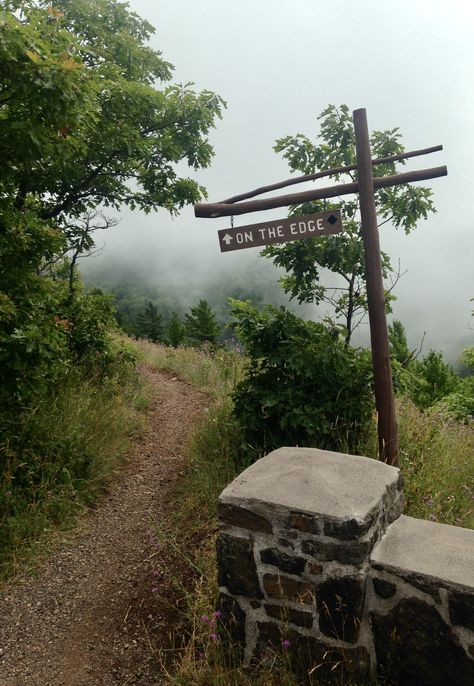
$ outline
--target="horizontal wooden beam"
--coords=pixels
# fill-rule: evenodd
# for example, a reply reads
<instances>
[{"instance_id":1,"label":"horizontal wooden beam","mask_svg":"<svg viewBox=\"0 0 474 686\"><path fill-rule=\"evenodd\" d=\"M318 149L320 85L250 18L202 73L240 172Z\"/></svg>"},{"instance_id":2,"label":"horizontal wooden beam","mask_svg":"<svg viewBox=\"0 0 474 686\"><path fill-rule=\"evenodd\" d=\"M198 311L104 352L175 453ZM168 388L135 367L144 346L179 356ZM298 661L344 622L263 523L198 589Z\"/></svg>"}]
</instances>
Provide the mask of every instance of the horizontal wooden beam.
<instances>
[{"instance_id":1,"label":"horizontal wooden beam","mask_svg":"<svg viewBox=\"0 0 474 686\"><path fill-rule=\"evenodd\" d=\"M230 203L202 203L194 205L195 216L203 218L217 218L227 216L233 216L304 203L310 201L357 193L359 189L358 182L343 184L275 197L248 201L234 204ZM405 172L394 175L374 178L374 189L377 189L440 177L447 175L447 166L441 166L434 168Z\"/></svg>"},{"instance_id":2,"label":"horizontal wooden beam","mask_svg":"<svg viewBox=\"0 0 474 686\"><path fill-rule=\"evenodd\" d=\"M236 203L271 191L305 182L312 181L329 176L338 174L347 173L357 169L357 165L353 164L318 172L313 174L290 178L290 179L258 188L254 190L220 201L219 204ZM428 154L443 150L443 145L439 145L431 147L380 158L372 159L373 166L392 162Z\"/></svg>"}]
</instances>

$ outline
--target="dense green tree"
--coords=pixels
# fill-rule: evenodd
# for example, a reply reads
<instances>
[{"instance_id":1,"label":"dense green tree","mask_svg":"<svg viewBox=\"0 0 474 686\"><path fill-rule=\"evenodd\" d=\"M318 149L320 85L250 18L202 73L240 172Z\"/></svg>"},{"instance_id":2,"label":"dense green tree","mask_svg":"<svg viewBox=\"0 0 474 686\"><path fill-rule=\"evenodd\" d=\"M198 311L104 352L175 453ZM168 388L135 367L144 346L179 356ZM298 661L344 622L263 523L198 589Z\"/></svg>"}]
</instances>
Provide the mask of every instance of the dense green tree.
<instances>
[{"instance_id":1,"label":"dense green tree","mask_svg":"<svg viewBox=\"0 0 474 686\"><path fill-rule=\"evenodd\" d=\"M156 343L162 339L164 328L162 320L162 316L158 311L158 307L149 300L144 310L138 315L138 327L140 335L147 338L153 342Z\"/></svg>"},{"instance_id":2,"label":"dense green tree","mask_svg":"<svg viewBox=\"0 0 474 686\"><path fill-rule=\"evenodd\" d=\"M416 405L422 409L427 409L446 396L454 392L457 388L459 384L459 378L455 373L451 366L444 362L442 353L432 350L422 360L414 362L411 368L413 381L409 392Z\"/></svg>"},{"instance_id":3,"label":"dense green tree","mask_svg":"<svg viewBox=\"0 0 474 686\"><path fill-rule=\"evenodd\" d=\"M466 367L470 370L471 375L474 375L474 346L464 349L459 359L462 365Z\"/></svg>"},{"instance_id":4,"label":"dense green tree","mask_svg":"<svg viewBox=\"0 0 474 686\"><path fill-rule=\"evenodd\" d=\"M148 211L164 208L173 213L203 197L205 190L192 179L177 174L185 162L194 170L209 165L213 152L207 136L222 111L223 100L209 91L195 92L190 85L168 85L173 67L146 44L154 28L118 0L57 0L52 7L46 0L8 2L0 17L0 148L2 160L0 171L0 359L3 375L2 391L10 400L15 397L23 402L32 391L38 391L59 375L68 355L69 334L79 324L72 318L79 309L71 300L73 274L66 289L55 268L57 258L70 249L74 258L93 245L82 218L99 205L118 209L123 205Z\"/></svg>"},{"instance_id":5,"label":"dense green tree","mask_svg":"<svg viewBox=\"0 0 474 686\"><path fill-rule=\"evenodd\" d=\"M405 328L401 321L395 319L388 327L391 357L398 362L402 367L406 367L415 357L417 354L417 349L409 350Z\"/></svg>"},{"instance_id":6,"label":"dense green tree","mask_svg":"<svg viewBox=\"0 0 474 686\"><path fill-rule=\"evenodd\" d=\"M179 316L176 312L173 312L170 319L166 332L166 342L173 347L176 348L183 342L186 334L186 326L181 320Z\"/></svg>"},{"instance_id":7,"label":"dense green tree","mask_svg":"<svg viewBox=\"0 0 474 686\"><path fill-rule=\"evenodd\" d=\"M220 332L219 326L217 322L215 314L206 300L201 299L198 304L190 308L190 312L185 315L186 336L193 342L198 344L206 342L214 344Z\"/></svg>"},{"instance_id":8,"label":"dense green tree","mask_svg":"<svg viewBox=\"0 0 474 686\"><path fill-rule=\"evenodd\" d=\"M128 4L114 0L58 0L52 9L49 2L40 1L38 10L29 2L18 2L22 14L5 13L2 44L2 149L5 171L0 179L2 192L14 199L16 208L23 208L34 201L39 215L45 219L81 216L84 211L101 203L118 208L125 204L147 211L163 207L173 212L203 196L204 189L191 179L178 177L176 165L183 160L195 169L208 165L213 154L207 136L222 108L223 101L210 91L195 92L187 85L170 85L160 90L154 84L169 82L173 67L146 44L154 28L128 9Z\"/></svg>"},{"instance_id":9,"label":"dense green tree","mask_svg":"<svg viewBox=\"0 0 474 686\"><path fill-rule=\"evenodd\" d=\"M243 343L248 360L243 380L237 385L234 395L235 416L244 433L247 443L261 453L286 445L309 446L357 453L361 441L370 427L372 415L372 403L370 353L345 345L337 328L299 318L285 309L268 306L260 312L248 302L233 301L233 313L236 319L236 330L239 340Z\"/></svg>"},{"instance_id":10,"label":"dense green tree","mask_svg":"<svg viewBox=\"0 0 474 686\"><path fill-rule=\"evenodd\" d=\"M344 231L339 234L267 247L262 253L288 272L281 280L285 291L300 302L327 302L334 308L336 319L342 319L346 343L349 344L353 331L363 319L367 310L365 272L358 203L356 199L348 200L310 202L290 208L290 214L295 215L337 208L342 211ZM284 154L292 172L300 172L306 175L333 168L354 164L356 160L353 125L348 106L329 105L320 115L321 126L319 139L314 142L304 135L287 136L277 140L273 150ZM376 202L380 226L389 222L408 233L415 228L418 221L434 211L431 189L406 185L382 189L376 191ZM373 132L371 136L372 156L376 158L401 153L404 149L400 141L401 135L398 128ZM320 278L321 269L328 269L343 281L332 286L322 284ZM388 163L374 168L375 175L379 176L396 173L396 163ZM388 278L393 272L389 257L382 252L382 268L384 278ZM336 182L356 180L354 173L329 176ZM387 307L391 299L390 287L386 292ZM391 286L398 280L396 275Z\"/></svg>"}]
</instances>

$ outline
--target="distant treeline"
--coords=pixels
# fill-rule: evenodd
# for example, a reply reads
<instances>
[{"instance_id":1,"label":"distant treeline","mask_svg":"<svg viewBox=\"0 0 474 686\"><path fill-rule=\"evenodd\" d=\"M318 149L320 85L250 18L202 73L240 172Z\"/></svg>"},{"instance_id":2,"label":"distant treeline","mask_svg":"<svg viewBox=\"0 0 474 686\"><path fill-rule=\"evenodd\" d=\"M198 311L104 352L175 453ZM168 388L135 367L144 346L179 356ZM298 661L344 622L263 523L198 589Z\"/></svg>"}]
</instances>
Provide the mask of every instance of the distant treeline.
<instances>
[{"instance_id":1,"label":"distant treeline","mask_svg":"<svg viewBox=\"0 0 474 686\"><path fill-rule=\"evenodd\" d=\"M274 277L274 288L267 270L264 276L257 269L246 269L243 273L224 276L219 273L198 288L190 288L186 291L158 277L156 285L147 284L137 273L124 273L120 269L120 276L106 266L100 273L85 268L84 280L87 287L97 289L112 296L116 312L116 320L123 331L132 336L147 337L143 326L145 311L151 316L150 303L161 320L161 327L164 332L158 340L166 342L166 329L171 321L178 319L184 322L192 307L198 305L199 301L204 300L210 308L219 328L218 340L223 340L231 334L226 326L230 323L229 299L248 300L258 307L262 307L269 302L274 305L289 305L288 298L277 285L278 272L273 269ZM311 309L292 303L290 308L301 313Z\"/></svg>"}]
</instances>

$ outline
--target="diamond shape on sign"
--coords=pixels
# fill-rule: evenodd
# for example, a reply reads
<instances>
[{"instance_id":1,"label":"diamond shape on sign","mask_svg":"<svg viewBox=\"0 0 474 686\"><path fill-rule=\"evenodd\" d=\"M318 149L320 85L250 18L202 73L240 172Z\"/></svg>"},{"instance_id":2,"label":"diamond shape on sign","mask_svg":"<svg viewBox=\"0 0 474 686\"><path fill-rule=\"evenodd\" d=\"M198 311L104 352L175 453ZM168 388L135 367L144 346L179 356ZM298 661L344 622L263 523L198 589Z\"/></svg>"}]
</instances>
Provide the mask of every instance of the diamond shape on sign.
<instances>
[{"instance_id":1,"label":"diamond shape on sign","mask_svg":"<svg viewBox=\"0 0 474 686\"><path fill-rule=\"evenodd\" d=\"M339 219L335 216L331 214L329 218L326 220L332 225L334 225L338 220Z\"/></svg>"}]
</instances>

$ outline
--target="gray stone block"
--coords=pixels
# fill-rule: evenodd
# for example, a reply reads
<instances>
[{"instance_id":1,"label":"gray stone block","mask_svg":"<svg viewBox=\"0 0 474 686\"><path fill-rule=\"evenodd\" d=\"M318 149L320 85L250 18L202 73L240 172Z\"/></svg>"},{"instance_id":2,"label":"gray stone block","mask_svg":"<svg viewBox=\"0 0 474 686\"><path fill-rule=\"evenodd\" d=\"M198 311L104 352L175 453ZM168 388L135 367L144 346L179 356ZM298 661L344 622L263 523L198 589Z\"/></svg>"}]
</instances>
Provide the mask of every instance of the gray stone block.
<instances>
[{"instance_id":1,"label":"gray stone block","mask_svg":"<svg viewBox=\"0 0 474 686\"><path fill-rule=\"evenodd\" d=\"M371 580L376 594L380 597L384 599L388 599L393 597L396 593L397 589L396 585L390 582L380 578L375 577Z\"/></svg>"},{"instance_id":2,"label":"gray stone block","mask_svg":"<svg viewBox=\"0 0 474 686\"><path fill-rule=\"evenodd\" d=\"M270 549L265 549L260 552L261 562L274 566L286 573L298 575L302 573L305 567L306 563L305 559L294 555L288 554L276 548L268 548Z\"/></svg>"},{"instance_id":3,"label":"gray stone block","mask_svg":"<svg viewBox=\"0 0 474 686\"><path fill-rule=\"evenodd\" d=\"M270 522L260 515L250 510L227 503L219 502L218 507L218 515L221 521L234 526L250 530L272 533L273 530Z\"/></svg>"},{"instance_id":4,"label":"gray stone block","mask_svg":"<svg viewBox=\"0 0 474 686\"><path fill-rule=\"evenodd\" d=\"M231 536L227 534L221 533L217 541L218 584L227 588L230 593L235 595L246 596L250 598L259 598L263 597L259 584L253 552L253 542L246 538Z\"/></svg>"},{"instance_id":5,"label":"gray stone block","mask_svg":"<svg viewBox=\"0 0 474 686\"><path fill-rule=\"evenodd\" d=\"M317 586L316 593L316 600L319 616L319 627L322 633L326 636L354 644L359 635L364 601L364 583L359 579L348 577L336 577L327 580Z\"/></svg>"},{"instance_id":6,"label":"gray stone block","mask_svg":"<svg viewBox=\"0 0 474 686\"><path fill-rule=\"evenodd\" d=\"M466 627L472 631L474 631L474 588L471 594L456 592L452 592L449 596L449 612L451 621L454 625L458 625Z\"/></svg>"},{"instance_id":7,"label":"gray stone block","mask_svg":"<svg viewBox=\"0 0 474 686\"><path fill-rule=\"evenodd\" d=\"M283 525L289 529L295 529L302 532L314 534L320 534L320 526L318 520L312 516L299 513L290 513L285 519Z\"/></svg>"},{"instance_id":8,"label":"gray stone block","mask_svg":"<svg viewBox=\"0 0 474 686\"><path fill-rule=\"evenodd\" d=\"M245 626L246 614L237 601L231 596L221 593L218 602L218 607L221 613L221 624L225 627L226 633L225 637L238 652L240 660L242 659L246 638Z\"/></svg>"},{"instance_id":9,"label":"gray stone block","mask_svg":"<svg viewBox=\"0 0 474 686\"><path fill-rule=\"evenodd\" d=\"M380 676L399 686L472 686L474 682L474 661L466 653L460 644L458 639L433 606L427 604L417 598L403 599L389 614L381 615L375 612L371 614L372 629L374 634Z\"/></svg>"},{"instance_id":10,"label":"gray stone block","mask_svg":"<svg viewBox=\"0 0 474 686\"><path fill-rule=\"evenodd\" d=\"M368 515L364 522L360 522L353 518L349 518L341 521L336 521L328 520L324 522L324 533L328 536L334 537L343 540L353 540L362 537L373 525L376 519L376 509Z\"/></svg>"},{"instance_id":11,"label":"gray stone block","mask_svg":"<svg viewBox=\"0 0 474 686\"><path fill-rule=\"evenodd\" d=\"M367 560L372 546L371 541L361 542L356 542L338 543L319 540L304 540L301 545L302 552L315 558L320 561L336 561L342 564L347 565L359 566Z\"/></svg>"},{"instance_id":12,"label":"gray stone block","mask_svg":"<svg viewBox=\"0 0 474 686\"><path fill-rule=\"evenodd\" d=\"M306 604L310 605L314 603L314 587L310 584L279 574L270 574L268 573L263 575L263 584L266 594L271 598L290 601L296 603Z\"/></svg>"},{"instance_id":13,"label":"gray stone block","mask_svg":"<svg viewBox=\"0 0 474 686\"><path fill-rule=\"evenodd\" d=\"M312 627L314 622L314 615L310 612L306 612L287 607L283 605L277 605L265 604L264 607L265 611L268 616L279 620L285 623L290 623L300 627L308 628L308 629Z\"/></svg>"}]
</instances>

